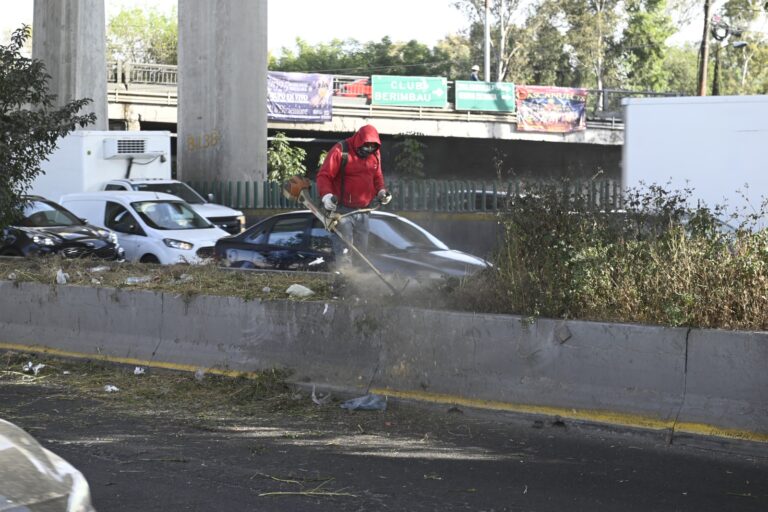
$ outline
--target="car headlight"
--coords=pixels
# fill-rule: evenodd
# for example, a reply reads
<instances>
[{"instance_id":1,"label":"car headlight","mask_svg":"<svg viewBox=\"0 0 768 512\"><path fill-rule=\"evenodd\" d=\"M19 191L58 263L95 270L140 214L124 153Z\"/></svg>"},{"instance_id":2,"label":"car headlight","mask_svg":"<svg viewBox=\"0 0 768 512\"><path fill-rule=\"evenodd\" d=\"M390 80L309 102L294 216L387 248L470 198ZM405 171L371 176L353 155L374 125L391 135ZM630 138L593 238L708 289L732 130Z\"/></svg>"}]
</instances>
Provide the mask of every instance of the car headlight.
<instances>
[{"instance_id":1,"label":"car headlight","mask_svg":"<svg viewBox=\"0 0 768 512\"><path fill-rule=\"evenodd\" d=\"M240 215L242 216L238 216L237 219L240 225L240 231L246 230L245 229L246 219L244 215Z\"/></svg>"},{"instance_id":2,"label":"car headlight","mask_svg":"<svg viewBox=\"0 0 768 512\"><path fill-rule=\"evenodd\" d=\"M97 232L100 237L109 239L110 242L116 245L118 245L118 238L116 233L110 230L109 230L101 228L97 230Z\"/></svg>"},{"instance_id":3,"label":"car headlight","mask_svg":"<svg viewBox=\"0 0 768 512\"><path fill-rule=\"evenodd\" d=\"M166 239L162 239L165 245L171 248L183 250L191 250L194 246L193 244L188 242L172 239Z\"/></svg>"},{"instance_id":4,"label":"car headlight","mask_svg":"<svg viewBox=\"0 0 768 512\"><path fill-rule=\"evenodd\" d=\"M53 237L42 235L34 235L31 240L36 244L42 246L51 246L55 245L56 241Z\"/></svg>"}]
</instances>

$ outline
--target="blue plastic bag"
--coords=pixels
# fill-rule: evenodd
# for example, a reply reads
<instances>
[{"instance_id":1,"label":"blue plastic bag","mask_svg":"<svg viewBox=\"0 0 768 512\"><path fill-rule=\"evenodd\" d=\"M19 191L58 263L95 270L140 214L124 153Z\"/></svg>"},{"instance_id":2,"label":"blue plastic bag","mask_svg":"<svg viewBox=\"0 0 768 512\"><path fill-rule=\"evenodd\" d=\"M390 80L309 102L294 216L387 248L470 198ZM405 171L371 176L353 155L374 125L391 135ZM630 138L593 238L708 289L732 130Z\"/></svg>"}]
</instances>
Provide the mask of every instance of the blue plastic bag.
<instances>
[{"instance_id":1,"label":"blue plastic bag","mask_svg":"<svg viewBox=\"0 0 768 512\"><path fill-rule=\"evenodd\" d=\"M380 395L369 394L364 396L348 400L339 405L341 406L339 407L350 410L379 410L383 411L386 410L387 402L386 398Z\"/></svg>"}]
</instances>

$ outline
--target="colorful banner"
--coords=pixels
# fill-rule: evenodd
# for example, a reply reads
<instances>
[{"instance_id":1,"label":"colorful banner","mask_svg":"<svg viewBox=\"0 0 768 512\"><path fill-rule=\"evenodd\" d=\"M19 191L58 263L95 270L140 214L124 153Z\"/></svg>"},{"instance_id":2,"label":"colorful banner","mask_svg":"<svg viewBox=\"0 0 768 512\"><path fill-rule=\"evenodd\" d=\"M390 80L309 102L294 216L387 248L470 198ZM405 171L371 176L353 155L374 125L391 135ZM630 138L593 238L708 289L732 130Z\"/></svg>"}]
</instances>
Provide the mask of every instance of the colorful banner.
<instances>
[{"instance_id":1,"label":"colorful banner","mask_svg":"<svg viewBox=\"0 0 768 512\"><path fill-rule=\"evenodd\" d=\"M506 82L460 81L455 81L455 106L456 110L471 110L505 112L514 112L515 106L514 84Z\"/></svg>"},{"instance_id":2,"label":"colorful banner","mask_svg":"<svg viewBox=\"0 0 768 512\"><path fill-rule=\"evenodd\" d=\"M517 85L516 89L517 113L517 131L535 131L566 133L586 129L586 111L587 89L581 89L539 86L529 86Z\"/></svg>"},{"instance_id":3,"label":"colorful banner","mask_svg":"<svg viewBox=\"0 0 768 512\"><path fill-rule=\"evenodd\" d=\"M272 121L307 122L325 122L332 120L332 93L333 75L288 72L268 72L267 103L268 120Z\"/></svg>"}]
</instances>

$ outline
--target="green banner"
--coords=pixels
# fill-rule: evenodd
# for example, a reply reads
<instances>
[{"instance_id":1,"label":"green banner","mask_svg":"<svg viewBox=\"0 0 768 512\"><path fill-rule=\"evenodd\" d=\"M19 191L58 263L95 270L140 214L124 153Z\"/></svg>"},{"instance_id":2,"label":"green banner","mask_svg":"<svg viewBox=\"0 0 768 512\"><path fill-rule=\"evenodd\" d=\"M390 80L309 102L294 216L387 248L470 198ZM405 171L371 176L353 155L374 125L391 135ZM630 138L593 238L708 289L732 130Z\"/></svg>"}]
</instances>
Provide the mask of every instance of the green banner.
<instances>
[{"instance_id":1,"label":"green banner","mask_svg":"<svg viewBox=\"0 0 768 512\"><path fill-rule=\"evenodd\" d=\"M447 106L447 79L443 77L413 77L373 75L372 80L372 105L406 106L413 107L437 107L441 108Z\"/></svg>"},{"instance_id":2,"label":"green banner","mask_svg":"<svg viewBox=\"0 0 768 512\"><path fill-rule=\"evenodd\" d=\"M456 110L472 110L506 112L514 112L516 100L514 90L514 84L506 82L459 81L458 81L455 81L455 106Z\"/></svg>"}]
</instances>

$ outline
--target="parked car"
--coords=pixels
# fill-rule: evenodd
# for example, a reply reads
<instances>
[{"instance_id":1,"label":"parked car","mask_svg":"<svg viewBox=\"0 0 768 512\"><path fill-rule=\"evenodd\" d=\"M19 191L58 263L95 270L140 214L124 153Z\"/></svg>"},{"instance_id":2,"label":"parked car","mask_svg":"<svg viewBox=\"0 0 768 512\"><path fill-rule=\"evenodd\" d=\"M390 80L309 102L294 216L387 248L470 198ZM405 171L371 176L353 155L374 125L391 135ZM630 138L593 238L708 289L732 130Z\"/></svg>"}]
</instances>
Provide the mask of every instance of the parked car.
<instances>
[{"instance_id":1,"label":"parked car","mask_svg":"<svg viewBox=\"0 0 768 512\"><path fill-rule=\"evenodd\" d=\"M31 436L17 426L0 418L0 510L34 511L93 512L89 486L82 473L60 457L42 446Z\"/></svg>"},{"instance_id":2,"label":"parked car","mask_svg":"<svg viewBox=\"0 0 768 512\"><path fill-rule=\"evenodd\" d=\"M286 270L329 270L334 262L330 233L324 229L323 225L310 211L297 211L275 215L256 224L241 234L220 239L215 245L215 257L226 266L247 268ZM416 278L436 278L444 276L464 277L487 267L489 263L478 257L450 248L426 230L409 220L394 214L382 212L372 212L370 220L370 231L368 256L381 272Z\"/></svg>"},{"instance_id":3,"label":"parked car","mask_svg":"<svg viewBox=\"0 0 768 512\"><path fill-rule=\"evenodd\" d=\"M127 260L140 262L168 264L183 263L200 263L213 256L213 248L216 240L228 234L198 214L184 201L173 195L153 192L105 191L63 195L60 202L81 217L85 217L96 225L117 231Z\"/></svg>"},{"instance_id":4,"label":"parked car","mask_svg":"<svg viewBox=\"0 0 768 512\"><path fill-rule=\"evenodd\" d=\"M41 256L57 254L67 258L93 257L101 259L122 261L125 257L124 251L118 243L118 236L110 230L87 223L65 208L40 196L27 196L28 201L23 212L23 216L15 225L5 227L0 230L0 255L9 256Z\"/></svg>"},{"instance_id":5,"label":"parked car","mask_svg":"<svg viewBox=\"0 0 768 512\"><path fill-rule=\"evenodd\" d=\"M372 91L371 78L367 77L364 77L345 84L340 85L339 89L334 93L338 96L347 97L362 97L366 98L367 102L370 103L372 96Z\"/></svg>"}]
</instances>

